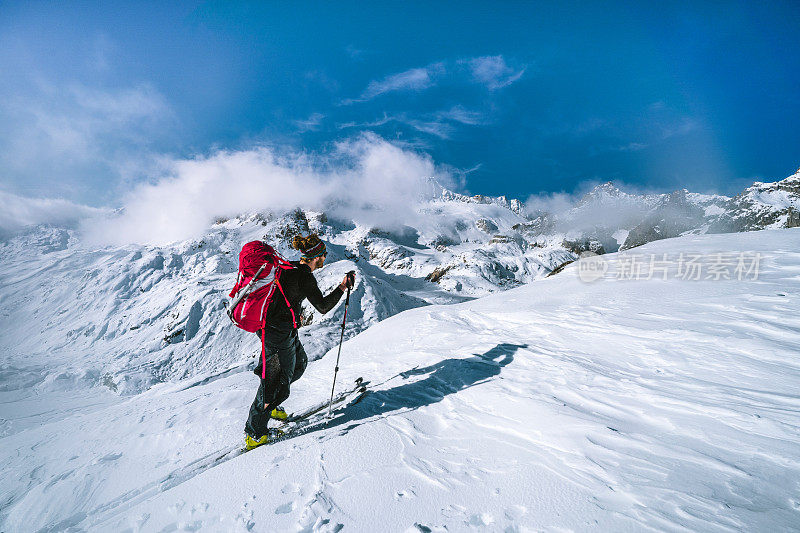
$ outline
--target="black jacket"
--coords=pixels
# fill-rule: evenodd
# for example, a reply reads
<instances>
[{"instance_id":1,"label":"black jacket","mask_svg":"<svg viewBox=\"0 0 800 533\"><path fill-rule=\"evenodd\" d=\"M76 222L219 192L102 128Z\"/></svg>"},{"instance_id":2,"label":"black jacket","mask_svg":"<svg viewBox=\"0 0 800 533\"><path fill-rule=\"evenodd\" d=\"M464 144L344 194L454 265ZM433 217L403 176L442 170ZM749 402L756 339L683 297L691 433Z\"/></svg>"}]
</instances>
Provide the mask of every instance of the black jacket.
<instances>
[{"instance_id":1,"label":"black jacket","mask_svg":"<svg viewBox=\"0 0 800 533\"><path fill-rule=\"evenodd\" d=\"M280 276L280 284L289 302L293 308L298 328L300 325L302 300L307 299L322 315L328 312L337 304L343 293L340 287L336 287L328 296L323 296L309 266L298 261L291 261L295 268L283 271ZM267 312L266 322L267 330L289 331L293 329L292 316L280 291L277 289Z\"/></svg>"}]
</instances>

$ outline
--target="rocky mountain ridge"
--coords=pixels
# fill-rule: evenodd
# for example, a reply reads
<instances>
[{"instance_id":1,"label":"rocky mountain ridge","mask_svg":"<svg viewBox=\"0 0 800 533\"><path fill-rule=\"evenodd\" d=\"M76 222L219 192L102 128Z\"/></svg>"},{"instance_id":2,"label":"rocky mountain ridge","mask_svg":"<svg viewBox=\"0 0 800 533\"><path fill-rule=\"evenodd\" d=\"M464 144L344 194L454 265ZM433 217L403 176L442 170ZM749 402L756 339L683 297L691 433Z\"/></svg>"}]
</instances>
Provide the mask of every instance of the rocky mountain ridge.
<instances>
[{"instance_id":1,"label":"rocky mountain ridge","mask_svg":"<svg viewBox=\"0 0 800 533\"><path fill-rule=\"evenodd\" d=\"M636 195L622 192L609 181L597 186L581 198L572 208L560 213L538 212L530 215L531 221L515 228L531 242L551 244L560 237L562 247L574 253L590 250L596 253L604 253L633 248L657 240L688 234L725 233L796 227L800 226L800 170L794 174L780 181L768 183L757 182L734 197L693 193L684 189L665 194Z\"/></svg>"}]
</instances>

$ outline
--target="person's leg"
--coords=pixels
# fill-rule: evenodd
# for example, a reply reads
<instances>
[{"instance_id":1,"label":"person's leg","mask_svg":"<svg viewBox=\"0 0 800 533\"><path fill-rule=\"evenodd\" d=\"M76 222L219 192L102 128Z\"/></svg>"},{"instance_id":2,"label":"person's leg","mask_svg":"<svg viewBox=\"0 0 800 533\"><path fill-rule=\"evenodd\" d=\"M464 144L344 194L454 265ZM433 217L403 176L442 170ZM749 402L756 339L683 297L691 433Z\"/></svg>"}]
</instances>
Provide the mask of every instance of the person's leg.
<instances>
[{"instance_id":1,"label":"person's leg","mask_svg":"<svg viewBox=\"0 0 800 533\"><path fill-rule=\"evenodd\" d=\"M267 433L268 422L270 418L271 408L269 410L265 407L272 402L280 388L281 368L277 344L267 339L265 346L266 350L267 366L264 379L260 379L260 384L255 398L250 408L248 419L245 426L245 432L256 439ZM256 373L261 377L261 362L259 362Z\"/></svg>"},{"instance_id":2,"label":"person's leg","mask_svg":"<svg viewBox=\"0 0 800 533\"><path fill-rule=\"evenodd\" d=\"M307 366L308 360L306 353L302 345L299 340L299 336L295 336L295 366L293 375L292 379L292 383L298 380L303 374Z\"/></svg>"},{"instance_id":3,"label":"person's leg","mask_svg":"<svg viewBox=\"0 0 800 533\"><path fill-rule=\"evenodd\" d=\"M280 381L277 392L272 401L267 404L266 409L270 412L288 398L290 393L290 385L296 378L294 377L296 367L298 351L298 345L304 359L305 353L300 345L296 331L294 329L278 349L278 355L280 359Z\"/></svg>"},{"instance_id":4,"label":"person's leg","mask_svg":"<svg viewBox=\"0 0 800 533\"><path fill-rule=\"evenodd\" d=\"M267 433L267 427L269 419L269 412L264 409L265 403L265 394L266 380L260 380L260 384L250 409L248 418L245 427L245 432L255 439L259 439L263 435Z\"/></svg>"}]
</instances>

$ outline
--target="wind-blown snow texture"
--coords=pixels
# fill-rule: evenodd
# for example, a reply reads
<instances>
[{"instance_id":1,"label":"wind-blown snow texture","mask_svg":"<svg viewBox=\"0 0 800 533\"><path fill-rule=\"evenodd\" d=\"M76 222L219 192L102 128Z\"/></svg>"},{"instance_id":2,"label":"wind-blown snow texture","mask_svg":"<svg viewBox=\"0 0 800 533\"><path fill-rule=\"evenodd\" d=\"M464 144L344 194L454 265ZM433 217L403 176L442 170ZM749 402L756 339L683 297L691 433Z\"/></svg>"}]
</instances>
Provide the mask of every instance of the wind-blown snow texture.
<instances>
[{"instance_id":1,"label":"wind-blown snow texture","mask_svg":"<svg viewBox=\"0 0 800 533\"><path fill-rule=\"evenodd\" d=\"M201 372L194 377L156 385L134 397L115 394L107 387L81 387L102 379L100 355L139 361L137 339L122 332L153 327L153 315L140 316L125 306L159 287L155 279L173 280L150 297L153 310L176 289L194 295L185 301L183 338L211 335L227 339L225 346L239 346L241 362L252 345L210 312L220 299L207 295L234 267L223 258L213 268L200 250L173 255L137 249L87 253L81 260L58 252L68 245L68 234L56 232L47 237L53 264L37 263L33 270L15 269L13 253L3 270L3 348L5 357L2 392L4 426L0 449L0 530L141 530L366 531L550 530L791 531L800 525L800 362L800 229L786 229L725 235L697 235L665 240L604 257L613 262L633 253L664 254L753 251L762 254L758 280L609 280L581 283L572 264L558 275L473 301L411 309L379 322L344 344L339 382L345 384L361 374L377 385L363 401L342 411L332 422L297 437L217 463L216 457L240 443L243 421L258 379L235 364L229 371L202 372L218 355L177 352L170 364L177 368L182 355ZM291 412L327 397L335 357L330 354L310 364L286 405ZM95 323L74 331L68 341L38 331L74 330L79 301L103 311ZM27 307L17 290L53 278L46 304ZM14 334L8 320L32 312L31 332ZM86 277L81 300L70 300L69 276ZM42 383L42 356L53 354L49 384ZM129 291L130 300L103 299L104 290ZM91 352L94 338L106 338L108 352ZM362 279L358 294L366 310L369 285ZM58 372L72 356L85 367ZM189 281L169 269L204 273ZM127 277L125 265L134 263L140 276ZM124 314L102 331L103 318ZM210 245L223 251L226 242L222 235ZM322 278L331 285L338 271ZM196 301L206 313L193 312Z\"/></svg>"}]
</instances>

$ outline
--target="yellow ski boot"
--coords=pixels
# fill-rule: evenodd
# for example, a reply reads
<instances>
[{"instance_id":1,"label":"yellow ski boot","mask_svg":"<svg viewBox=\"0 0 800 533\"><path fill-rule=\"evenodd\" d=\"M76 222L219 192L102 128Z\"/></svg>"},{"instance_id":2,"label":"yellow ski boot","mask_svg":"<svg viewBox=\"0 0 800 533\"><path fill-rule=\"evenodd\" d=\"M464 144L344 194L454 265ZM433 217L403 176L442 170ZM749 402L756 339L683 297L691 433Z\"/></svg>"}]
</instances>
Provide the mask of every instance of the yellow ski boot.
<instances>
[{"instance_id":1,"label":"yellow ski boot","mask_svg":"<svg viewBox=\"0 0 800 533\"><path fill-rule=\"evenodd\" d=\"M266 444L269 440L269 435L263 435L260 439L255 439L248 434L245 434L245 450L249 451L261 445Z\"/></svg>"},{"instance_id":2,"label":"yellow ski boot","mask_svg":"<svg viewBox=\"0 0 800 533\"><path fill-rule=\"evenodd\" d=\"M257 439L254 438L246 433L245 436L245 450L248 451L262 445L270 443L284 435L284 432L275 428L270 428L266 434Z\"/></svg>"},{"instance_id":3,"label":"yellow ski boot","mask_svg":"<svg viewBox=\"0 0 800 533\"><path fill-rule=\"evenodd\" d=\"M282 421L287 419L288 415L283 407L279 406L271 411L270 416L273 419L280 420Z\"/></svg>"}]
</instances>

